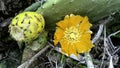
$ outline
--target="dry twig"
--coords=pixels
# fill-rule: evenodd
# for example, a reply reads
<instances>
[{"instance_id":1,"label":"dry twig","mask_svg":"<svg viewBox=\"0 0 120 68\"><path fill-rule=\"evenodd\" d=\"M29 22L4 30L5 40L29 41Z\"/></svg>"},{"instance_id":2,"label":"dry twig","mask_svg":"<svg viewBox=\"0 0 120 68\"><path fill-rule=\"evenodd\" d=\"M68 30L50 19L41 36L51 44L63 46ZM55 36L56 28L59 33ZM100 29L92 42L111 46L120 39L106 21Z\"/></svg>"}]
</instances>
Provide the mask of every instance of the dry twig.
<instances>
[{"instance_id":1,"label":"dry twig","mask_svg":"<svg viewBox=\"0 0 120 68\"><path fill-rule=\"evenodd\" d=\"M30 59L25 62L16 68L31 68L29 67L36 59L37 58L49 48L51 47L49 45L45 45L47 46L45 47L41 50L35 55Z\"/></svg>"}]
</instances>

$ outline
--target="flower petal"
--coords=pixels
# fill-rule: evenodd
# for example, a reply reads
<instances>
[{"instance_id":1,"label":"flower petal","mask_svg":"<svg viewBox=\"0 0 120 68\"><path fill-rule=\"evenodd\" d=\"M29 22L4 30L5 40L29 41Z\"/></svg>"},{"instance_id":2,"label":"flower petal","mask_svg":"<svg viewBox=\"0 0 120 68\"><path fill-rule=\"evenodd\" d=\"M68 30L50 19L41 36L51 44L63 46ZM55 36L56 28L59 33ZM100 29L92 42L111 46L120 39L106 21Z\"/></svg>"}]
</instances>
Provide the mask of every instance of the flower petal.
<instances>
[{"instance_id":1,"label":"flower petal","mask_svg":"<svg viewBox=\"0 0 120 68\"><path fill-rule=\"evenodd\" d=\"M86 49L85 45L84 47L83 44L81 44L77 43L76 46L76 48L78 53L84 53L84 52Z\"/></svg>"},{"instance_id":2,"label":"flower petal","mask_svg":"<svg viewBox=\"0 0 120 68\"><path fill-rule=\"evenodd\" d=\"M56 23L56 25L63 29L66 29L68 27L69 23L69 19L70 19L68 15L66 15L64 19L65 20L59 21L61 22Z\"/></svg>"},{"instance_id":3,"label":"flower petal","mask_svg":"<svg viewBox=\"0 0 120 68\"><path fill-rule=\"evenodd\" d=\"M69 47L68 55L70 56L72 54L76 55L78 57L77 51L75 45L69 45L68 49Z\"/></svg>"},{"instance_id":4,"label":"flower petal","mask_svg":"<svg viewBox=\"0 0 120 68\"><path fill-rule=\"evenodd\" d=\"M55 33L54 36L54 45L55 45L60 41L64 34L64 30L60 29L62 28L57 28Z\"/></svg>"},{"instance_id":5,"label":"flower petal","mask_svg":"<svg viewBox=\"0 0 120 68\"><path fill-rule=\"evenodd\" d=\"M89 40L91 39L91 35L90 31L87 31L83 33L80 38L82 39L80 40L84 39Z\"/></svg>"},{"instance_id":6,"label":"flower petal","mask_svg":"<svg viewBox=\"0 0 120 68\"><path fill-rule=\"evenodd\" d=\"M70 24L69 22L70 26L75 26L79 24L80 24L83 19L84 18L79 15L75 15L71 14L70 17Z\"/></svg>"},{"instance_id":7,"label":"flower petal","mask_svg":"<svg viewBox=\"0 0 120 68\"><path fill-rule=\"evenodd\" d=\"M91 33L88 31L86 32L85 33L81 35L80 40L80 42L82 42L86 44L86 47L90 48L94 46L93 45L91 39Z\"/></svg>"},{"instance_id":8,"label":"flower petal","mask_svg":"<svg viewBox=\"0 0 120 68\"><path fill-rule=\"evenodd\" d=\"M80 32L81 31L85 31L89 30L92 25L93 24L90 24L89 20L88 22L88 18L89 17L85 16L82 22L79 27Z\"/></svg>"},{"instance_id":9,"label":"flower petal","mask_svg":"<svg viewBox=\"0 0 120 68\"><path fill-rule=\"evenodd\" d=\"M89 44L87 43L88 39L85 43L85 41L80 41L79 44L78 42L76 46L77 50L78 53L82 53L89 52L93 46L91 45L93 44Z\"/></svg>"},{"instance_id":10,"label":"flower petal","mask_svg":"<svg viewBox=\"0 0 120 68\"><path fill-rule=\"evenodd\" d=\"M64 39L63 38L60 42L62 51L64 52L62 53L67 53L68 56L68 46L69 48L68 42Z\"/></svg>"}]
</instances>

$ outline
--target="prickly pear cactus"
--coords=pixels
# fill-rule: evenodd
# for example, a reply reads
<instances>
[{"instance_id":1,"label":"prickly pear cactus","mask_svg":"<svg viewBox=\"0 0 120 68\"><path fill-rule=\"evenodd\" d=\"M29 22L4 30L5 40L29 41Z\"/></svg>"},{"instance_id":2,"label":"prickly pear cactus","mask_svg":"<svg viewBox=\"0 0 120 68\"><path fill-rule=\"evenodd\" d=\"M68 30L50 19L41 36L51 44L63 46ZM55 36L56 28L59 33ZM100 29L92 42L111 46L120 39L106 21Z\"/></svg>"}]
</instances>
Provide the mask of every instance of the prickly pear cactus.
<instances>
[{"instance_id":1,"label":"prickly pear cactus","mask_svg":"<svg viewBox=\"0 0 120 68\"><path fill-rule=\"evenodd\" d=\"M49 30L54 30L55 26L55 23L60 20L66 15L73 13L74 14L80 14L80 15L84 16L88 15L87 16L91 19L89 20L93 22L102 18L109 15L113 12L117 10L120 10L119 5L120 7L120 0L47 0L43 5L36 10L36 12L37 12L43 15L46 21L46 28Z\"/></svg>"}]
</instances>

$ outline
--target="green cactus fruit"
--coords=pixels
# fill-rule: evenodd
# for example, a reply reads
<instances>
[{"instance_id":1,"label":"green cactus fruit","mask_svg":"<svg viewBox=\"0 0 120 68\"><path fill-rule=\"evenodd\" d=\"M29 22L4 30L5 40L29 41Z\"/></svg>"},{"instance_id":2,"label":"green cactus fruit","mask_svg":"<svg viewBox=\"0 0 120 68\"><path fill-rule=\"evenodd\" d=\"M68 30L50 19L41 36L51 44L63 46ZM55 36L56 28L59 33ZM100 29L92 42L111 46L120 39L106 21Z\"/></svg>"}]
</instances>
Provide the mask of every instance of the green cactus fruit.
<instances>
[{"instance_id":1,"label":"green cactus fruit","mask_svg":"<svg viewBox=\"0 0 120 68\"><path fill-rule=\"evenodd\" d=\"M40 32L44 29L45 23L44 19L42 15L35 12L24 12L17 15L17 16L13 18L11 24L9 26L10 34L16 41L23 42L28 42L37 38L38 37Z\"/></svg>"}]
</instances>

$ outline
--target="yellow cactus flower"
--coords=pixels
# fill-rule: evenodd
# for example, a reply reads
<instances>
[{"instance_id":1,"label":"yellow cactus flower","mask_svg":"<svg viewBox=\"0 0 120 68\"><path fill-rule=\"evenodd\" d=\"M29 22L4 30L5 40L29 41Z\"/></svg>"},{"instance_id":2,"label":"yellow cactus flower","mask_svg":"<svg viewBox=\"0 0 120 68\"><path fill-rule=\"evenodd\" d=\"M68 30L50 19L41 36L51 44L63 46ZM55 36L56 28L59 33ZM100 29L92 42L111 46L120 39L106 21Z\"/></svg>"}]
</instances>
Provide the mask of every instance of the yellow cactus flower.
<instances>
[{"instance_id":1,"label":"yellow cactus flower","mask_svg":"<svg viewBox=\"0 0 120 68\"><path fill-rule=\"evenodd\" d=\"M9 25L10 35L17 41L21 41L28 42L35 39L39 36L39 34L44 28L45 24L44 19L42 15L35 12L24 12L17 15L17 16L13 18L11 24Z\"/></svg>"},{"instance_id":2,"label":"yellow cactus flower","mask_svg":"<svg viewBox=\"0 0 120 68\"><path fill-rule=\"evenodd\" d=\"M57 26L56 31L54 35L54 45L58 45L56 44L60 43L63 54L64 53L68 56L72 55L73 54L77 57L79 53L82 53L89 52L93 46L92 41L91 43L91 38L92 30L91 32L90 27L93 25L88 21L88 17L87 16L83 17L78 15L75 15L71 14L70 16L68 15L65 16L64 20L60 21L57 23L56 24Z\"/></svg>"}]
</instances>

